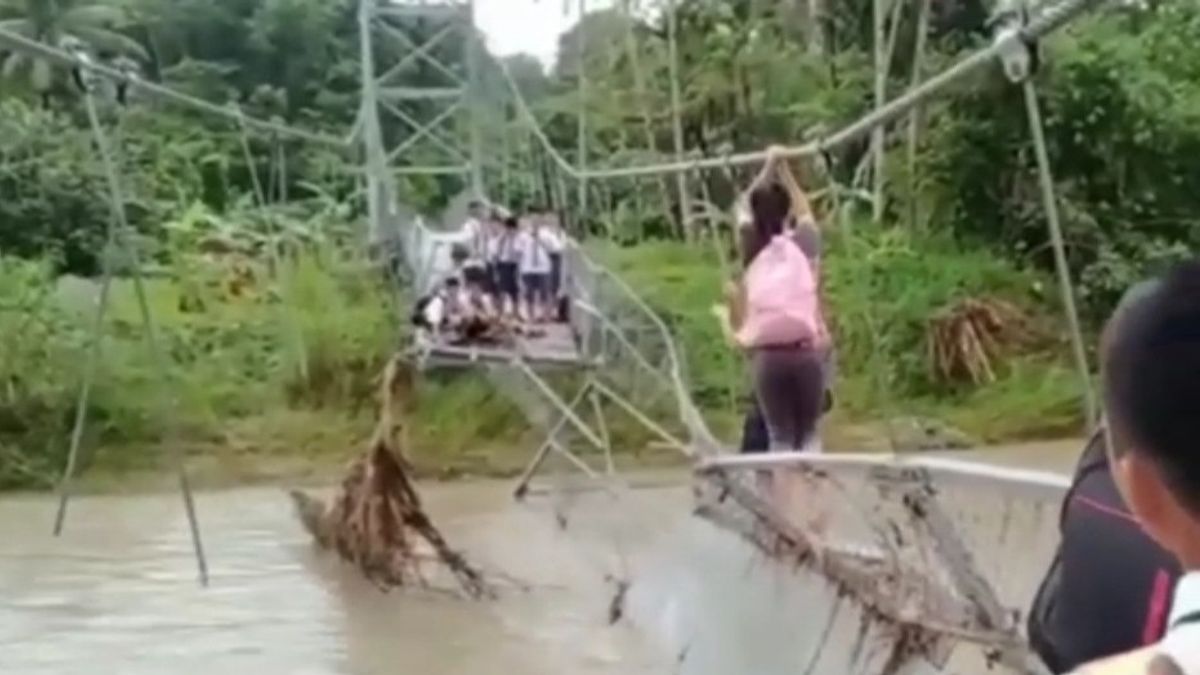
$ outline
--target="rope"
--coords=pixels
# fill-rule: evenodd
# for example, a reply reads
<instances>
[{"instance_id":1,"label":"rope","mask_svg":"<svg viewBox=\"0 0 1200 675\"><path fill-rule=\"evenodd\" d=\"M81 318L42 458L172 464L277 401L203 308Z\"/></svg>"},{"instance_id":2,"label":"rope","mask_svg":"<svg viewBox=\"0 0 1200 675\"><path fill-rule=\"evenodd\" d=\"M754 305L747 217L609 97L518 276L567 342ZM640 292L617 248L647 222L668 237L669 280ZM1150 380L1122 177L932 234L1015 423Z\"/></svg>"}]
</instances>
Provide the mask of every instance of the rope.
<instances>
[{"instance_id":1,"label":"rope","mask_svg":"<svg viewBox=\"0 0 1200 675\"><path fill-rule=\"evenodd\" d=\"M65 68L83 68L115 82L136 88L142 91L195 110L228 119L234 117L233 113L227 108L148 81L128 72L95 62L88 58L28 38L8 30L0 29L0 48L24 53ZM350 147L345 139L250 117L246 119L247 125L261 131L343 149Z\"/></svg>"},{"instance_id":2,"label":"rope","mask_svg":"<svg viewBox=\"0 0 1200 675\"><path fill-rule=\"evenodd\" d=\"M1071 335L1073 354L1080 375L1084 398L1085 417L1089 429L1094 428L1097 421L1097 405L1074 297L1073 285L1066 257L1053 179L1044 136L1044 132L1036 90L1031 79L1025 79L1023 90L1028 119L1034 146L1044 210L1046 215L1060 288Z\"/></svg>"},{"instance_id":3,"label":"rope","mask_svg":"<svg viewBox=\"0 0 1200 675\"><path fill-rule=\"evenodd\" d=\"M108 142L100 123L89 82L84 81L84 101L89 121L108 185L112 216L109 227L112 240L122 244L129 259L140 316L148 346L159 373L169 373L158 342L147 299L136 249L121 236L128 232L128 221L125 211L122 190ZM171 443L172 453L177 471L197 564L200 584L208 586L208 570L193 499L181 448L178 443ZM60 531L70 492L70 485L79 445L76 438L81 436L86 420L86 391L81 391L80 401L72 436L72 452L68 459L68 466L61 483L60 514L56 521L56 533ZM105 306L98 307L92 349L97 351ZM111 275L111 262L106 262L107 272L102 293L107 294ZM85 372L84 387L90 389L92 377ZM85 55L77 59L83 68L88 68L88 60ZM103 295L100 302L105 303Z\"/></svg>"},{"instance_id":4,"label":"rope","mask_svg":"<svg viewBox=\"0 0 1200 675\"><path fill-rule=\"evenodd\" d=\"M282 243L282 230L274 227L274 221L267 212L268 205L264 187L251 151L245 118L240 108L234 104L229 104L236 112L240 130L239 138L252 183L257 207L267 223L268 229L267 235L268 255L281 284L281 297L284 307L285 319L291 332L297 354L299 375L307 382L309 376L307 350L298 319L293 310L288 291L289 285L284 273L284 264L278 250L277 242L272 241L272 236L281 235L278 243ZM279 181L282 187L283 179Z\"/></svg>"},{"instance_id":5,"label":"rope","mask_svg":"<svg viewBox=\"0 0 1200 675\"><path fill-rule=\"evenodd\" d=\"M1011 34L964 58L954 65L883 106L865 114L854 122L825 138L800 145L783 148L779 156L789 159L809 158L856 141L876 128L894 121L962 79L994 64L996 58L1016 44L1034 42L1060 29L1076 17L1102 4L1106 0L1065 0L1047 8L1034 18L1018 33ZM647 176L761 163L767 159L767 153L763 151L734 154L727 157L711 157L621 168L580 171L567 162L553 147L530 110L511 75L502 62L497 61L508 85L515 97L519 109L535 136L558 165L573 178L604 179L623 177Z\"/></svg>"},{"instance_id":6,"label":"rope","mask_svg":"<svg viewBox=\"0 0 1200 675\"><path fill-rule=\"evenodd\" d=\"M105 246L102 253L102 278L99 296L91 330L91 338L84 367L69 446L67 463L59 483L59 501L52 534L57 537L61 535L72 490L72 483L75 473L90 400L90 395L98 367L103 337L103 328L109 302L116 242L116 228L111 217L107 227Z\"/></svg>"}]
</instances>

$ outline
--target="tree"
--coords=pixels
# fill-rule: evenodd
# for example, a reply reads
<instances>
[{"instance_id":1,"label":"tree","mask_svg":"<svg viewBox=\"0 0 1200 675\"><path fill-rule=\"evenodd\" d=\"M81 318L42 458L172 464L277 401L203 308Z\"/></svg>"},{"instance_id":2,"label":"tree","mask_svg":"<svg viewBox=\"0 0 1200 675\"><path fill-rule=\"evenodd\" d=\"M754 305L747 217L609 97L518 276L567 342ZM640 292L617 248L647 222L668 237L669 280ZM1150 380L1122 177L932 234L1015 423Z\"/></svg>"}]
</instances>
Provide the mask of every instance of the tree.
<instances>
[{"instance_id":1,"label":"tree","mask_svg":"<svg viewBox=\"0 0 1200 675\"><path fill-rule=\"evenodd\" d=\"M62 46L64 38L74 37L104 55L121 55L146 60L148 56L141 43L117 31L126 24L126 14L121 8L105 4L82 2L78 0L0 0L0 28L55 47ZM27 69L34 90L41 95L44 104L49 104L49 92L54 83L52 64L14 50L5 56L0 74L9 79Z\"/></svg>"}]
</instances>

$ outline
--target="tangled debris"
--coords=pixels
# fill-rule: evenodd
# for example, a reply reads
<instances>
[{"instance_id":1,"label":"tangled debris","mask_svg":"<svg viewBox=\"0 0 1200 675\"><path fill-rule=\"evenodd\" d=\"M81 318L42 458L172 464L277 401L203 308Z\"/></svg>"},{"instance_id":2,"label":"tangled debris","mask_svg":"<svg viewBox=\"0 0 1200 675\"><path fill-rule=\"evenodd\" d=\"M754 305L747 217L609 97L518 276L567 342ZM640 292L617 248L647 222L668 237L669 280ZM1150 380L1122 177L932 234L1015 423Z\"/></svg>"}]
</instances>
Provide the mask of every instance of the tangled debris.
<instances>
[{"instance_id":1,"label":"tangled debris","mask_svg":"<svg viewBox=\"0 0 1200 675\"><path fill-rule=\"evenodd\" d=\"M297 490L290 491L299 518L320 547L334 550L345 560L358 566L368 579L385 589L403 586L431 587L425 573L431 567L442 567L451 572L465 596L476 599L494 596L494 590L481 572L450 546L427 515L411 480L411 467L401 449L402 425L399 414L411 400L413 376L407 364L398 357L389 362L382 376L379 421L366 452L351 463L337 492L329 500L321 500Z\"/></svg>"},{"instance_id":2,"label":"tangled debris","mask_svg":"<svg viewBox=\"0 0 1200 675\"><path fill-rule=\"evenodd\" d=\"M1028 316L1013 304L994 298L966 298L939 312L929 320L929 346L931 363L936 377L944 381L958 381L967 380L977 385L994 381L996 377L995 362L1004 355L1026 347L1037 340Z\"/></svg>"}]
</instances>

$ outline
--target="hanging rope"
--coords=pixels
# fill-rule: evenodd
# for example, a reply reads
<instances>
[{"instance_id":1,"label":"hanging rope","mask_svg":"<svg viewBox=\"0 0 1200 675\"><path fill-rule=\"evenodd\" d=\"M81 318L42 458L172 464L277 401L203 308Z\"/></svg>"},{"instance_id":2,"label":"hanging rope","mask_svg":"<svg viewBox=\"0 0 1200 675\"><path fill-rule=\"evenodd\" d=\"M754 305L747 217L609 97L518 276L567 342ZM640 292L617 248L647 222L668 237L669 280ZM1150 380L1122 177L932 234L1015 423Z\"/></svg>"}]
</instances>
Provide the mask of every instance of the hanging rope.
<instances>
[{"instance_id":1,"label":"hanging rope","mask_svg":"<svg viewBox=\"0 0 1200 675\"><path fill-rule=\"evenodd\" d=\"M81 52L75 56L78 63L86 111L108 186L112 212L109 233L110 241L122 248L128 259L144 335L154 364L159 372L166 375L171 372L160 348L150 311L135 245L126 239L129 230L123 194L110 147L98 117L92 89L94 80L87 54ZM191 535L200 584L208 586L208 570L192 494L181 447L178 443L170 443ZM72 447L60 489L60 513L56 519L55 532L59 533L65 515L72 477L76 465L79 443L75 439L81 436L86 423L87 393L84 389L90 390L93 374L86 372L72 434ZM101 291L102 295L97 311L91 350L93 354L98 354L111 278L111 255L107 255L105 265L107 269ZM90 369L94 368L95 356L89 355ZM170 404L176 405L173 395Z\"/></svg>"},{"instance_id":2,"label":"hanging rope","mask_svg":"<svg viewBox=\"0 0 1200 675\"><path fill-rule=\"evenodd\" d=\"M1094 427L1098 421L1097 403L1081 331L1074 295L1073 285L1066 257L1053 179L1044 136L1044 129L1035 87L1032 80L1027 79L1022 86L1029 124L1034 146L1044 210L1047 220L1064 309L1067 316L1072 343L1072 351L1081 380L1084 402L1084 413L1089 429Z\"/></svg>"}]
</instances>

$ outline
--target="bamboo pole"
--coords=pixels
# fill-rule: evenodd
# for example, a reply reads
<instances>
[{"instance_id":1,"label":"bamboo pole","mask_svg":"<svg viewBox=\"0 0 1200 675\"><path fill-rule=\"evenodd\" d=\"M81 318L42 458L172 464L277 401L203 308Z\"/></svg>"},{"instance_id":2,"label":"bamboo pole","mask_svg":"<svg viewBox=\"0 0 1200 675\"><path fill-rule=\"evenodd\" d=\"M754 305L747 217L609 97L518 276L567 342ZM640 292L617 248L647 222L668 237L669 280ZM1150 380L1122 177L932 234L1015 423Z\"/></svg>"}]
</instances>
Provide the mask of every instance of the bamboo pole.
<instances>
[{"instance_id":1,"label":"bamboo pole","mask_svg":"<svg viewBox=\"0 0 1200 675\"><path fill-rule=\"evenodd\" d=\"M676 0L667 0L667 16L670 81L673 137L676 161L683 161L685 152L683 139L679 64L677 38L678 29L676 11ZM680 208L680 225L684 238L690 240L692 235L688 221L690 216L691 206L686 172L677 172L676 177Z\"/></svg>"},{"instance_id":2,"label":"bamboo pole","mask_svg":"<svg viewBox=\"0 0 1200 675\"><path fill-rule=\"evenodd\" d=\"M577 167L585 171L587 166L587 96L588 88L586 62L586 34L584 22L586 15L586 0L578 0L578 6L579 18L577 26L578 86ZM585 221L588 208L588 182L586 176L580 176L577 181L577 217L581 223Z\"/></svg>"},{"instance_id":3,"label":"bamboo pole","mask_svg":"<svg viewBox=\"0 0 1200 675\"><path fill-rule=\"evenodd\" d=\"M621 6L626 20L626 29L624 33L625 49L630 66L635 96L639 109L646 149L656 156L658 149L653 129L653 118L650 107L640 55L634 31L634 20L630 9L632 0L622 0ZM670 207L670 191L664 175L658 175L656 181L665 213L668 223L671 218Z\"/></svg>"},{"instance_id":4,"label":"bamboo pole","mask_svg":"<svg viewBox=\"0 0 1200 675\"><path fill-rule=\"evenodd\" d=\"M908 160L908 228L915 228L920 221L921 217L917 195L920 185L917 174L917 149L920 145L922 106L918 105L914 107L908 116L908 146L907 150ZM933 6L933 0L919 0L921 5L917 18L917 38L913 50L912 80L908 85L914 89L921 84L925 68L925 42L929 32L929 16Z\"/></svg>"}]
</instances>

